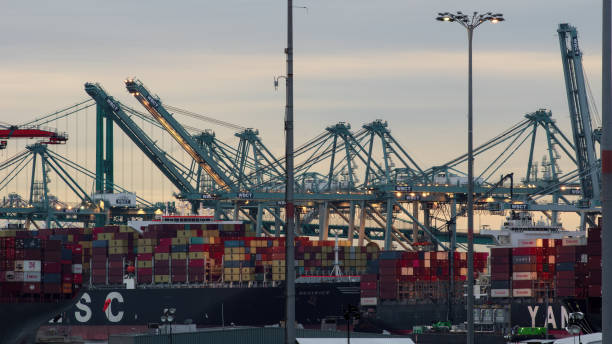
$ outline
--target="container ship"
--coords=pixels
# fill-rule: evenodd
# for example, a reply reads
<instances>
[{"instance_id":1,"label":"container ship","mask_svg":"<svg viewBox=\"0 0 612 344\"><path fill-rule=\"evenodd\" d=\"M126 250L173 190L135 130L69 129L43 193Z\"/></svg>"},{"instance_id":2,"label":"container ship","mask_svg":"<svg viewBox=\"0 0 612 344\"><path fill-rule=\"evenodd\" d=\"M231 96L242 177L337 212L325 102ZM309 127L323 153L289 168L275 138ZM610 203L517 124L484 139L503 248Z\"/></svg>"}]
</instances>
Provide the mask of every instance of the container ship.
<instances>
[{"instance_id":1,"label":"container ship","mask_svg":"<svg viewBox=\"0 0 612 344\"><path fill-rule=\"evenodd\" d=\"M176 324L192 324L199 327L215 326L278 325L284 318L284 237L255 237L251 224L231 221L217 221L204 217L168 217L158 221L121 226L109 226L96 228L44 229L37 231L1 231L3 247L19 246L17 238L28 237L39 243L40 255L20 253L2 265L3 276L16 275L21 268L17 258L40 259L40 282L32 287L39 292L33 297L25 281L2 283L2 295L11 297L16 305L32 304L40 307L28 314L28 308L23 308L24 318L32 319L40 310L49 309L42 316L52 320L38 331L41 336L58 335L78 340L103 340L113 333L143 332L157 324L164 308L176 308ZM347 241L318 241L297 237L296 242L296 320L305 327L318 328L331 320L341 324L345 306L361 304L362 316L358 328L408 334L420 326L447 319L458 325L465 321L464 283L467 279L466 253L379 251L375 243L364 247L351 247ZM558 239L536 238L524 239L516 245L496 246L488 253L475 253L475 277L478 285L476 319L479 329L499 334L514 326L543 326L548 308L550 328L561 329L569 311L586 310L593 327L598 327L601 303L600 228L590 228L587 239L579 236ZM333 270L342 270L343 276L329 276ZM61 282L59 290L56 282L58 270Z\"/></svg>"},{"instance_id":2,"label":"container ship","mask_svg":"<svg viewBox=\"0 0 612 344\"><path fill-rule=\"evenodd\" d=\"M59 333L76 340L104 340L112 333L145 331L159 323L164 308L176 308L176 324L192 324L199 327L280 325L284 318L285 239L281 237L256 237L251 224L234 221L218 221L205 217L164 217L159 221L135 223L130 226L109 226L97 228L43 230L39 232L60 236L66 241L82 247L83 292L78 301L39 331L40 336L55 336ZM352 247L345 241L313 241L300 236L296 240L296 320L305 327L319 328L325 319L342 317L344 308L349 304L358 306L360 298L359 281L369 262L377 260L378 246ZM342 275L329 276L331 271L342 271Z\"/></svg>"},{"instance_id":3,"label":"container ship","mask_svg":"<svg viewBox=\"0 0 612 344\"><path fill-rule=\"evenodd\" d=\"M501 230L490 231L500 245L490 248L490 258L485 254L476 252L474 258L476 308L474 316L476 328L483 331L507 334L512 327L549 327L551 333L566 334L564 330L570 312L581 311L587 315L583 328L588 334L601 328L601 225L590 228L587 233L579 231L563 231L560 226L551 226L533 222L529 213L510 212ZM465 253L431 252L381 252L378 269L361 277L361 305L364 319L371 325L394 332L409 333L421 326L447 320L458 325L466 321L465 283L467 276ZM450 273L450 259L453 259L453 279Z\"/></svg>"}]
</instances>

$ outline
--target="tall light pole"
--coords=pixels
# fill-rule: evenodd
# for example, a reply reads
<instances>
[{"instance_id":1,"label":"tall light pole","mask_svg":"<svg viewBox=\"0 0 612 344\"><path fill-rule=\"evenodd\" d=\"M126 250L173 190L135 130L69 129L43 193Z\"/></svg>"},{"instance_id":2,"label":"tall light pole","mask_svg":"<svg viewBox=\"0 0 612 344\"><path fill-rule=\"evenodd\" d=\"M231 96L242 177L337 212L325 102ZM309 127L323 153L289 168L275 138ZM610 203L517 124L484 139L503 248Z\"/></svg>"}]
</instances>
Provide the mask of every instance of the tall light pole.
<instances>
[{"instance_id":1,"label":"tall light pole","mask_svg":"<svg viewBox=\"0 0 612 344\"><path fill-rule=\"evenodd\" d=\"M467 279L468 283L467 298L467 321L468 319L467 344L474 344L474 286L473 233L473 195L474 191L473 170L472 117L473 113L472 98L472 40L474 30L481 24L488 21L495 23L505 20L502 14L489 12L482 14L475 12L470 16L459 11L455 13L444 12L438 14L437 20L448 22L457 22L467 30L469 51L468 58L468 157L468 186L467 197L468 207L467 211L468 223L468 266Z\"/></svg>"},{"instance_id":2,"label":"tall light pole","mask_svg":"<svg viewBox=\"0 0 612 344\"><path fill-rule=\"evenodd\" d=\"M602 202L602 306L602 321L603 343L612 343L612 191L612 147L612 43L612 5L609 0L603 0L602 9L603 14L602 23L602 112L603 134L601 138L601 158L602 190L601 194Z\"/></svg>"},{"instance_id":3,"label":"tall light pole","mask_svg":"<svg viewBox=\"0 0 612 344\"><path fill-rule=\"evenodd\" d=\"M294 212L294 167L293 154L294 152L293 113L293 17L292 12L293 8L293 4L292 0L288 0L287 5L287 46L285 52L287 57L286 84L286 107L285 116L286 162L285 166L286 170L285 212L286 218L286 257L285 292L286 290L285 344L294 344L296 336L295 323L295 265L294 242L294 223L295 219Z\"/></svg>"}]
</instances>

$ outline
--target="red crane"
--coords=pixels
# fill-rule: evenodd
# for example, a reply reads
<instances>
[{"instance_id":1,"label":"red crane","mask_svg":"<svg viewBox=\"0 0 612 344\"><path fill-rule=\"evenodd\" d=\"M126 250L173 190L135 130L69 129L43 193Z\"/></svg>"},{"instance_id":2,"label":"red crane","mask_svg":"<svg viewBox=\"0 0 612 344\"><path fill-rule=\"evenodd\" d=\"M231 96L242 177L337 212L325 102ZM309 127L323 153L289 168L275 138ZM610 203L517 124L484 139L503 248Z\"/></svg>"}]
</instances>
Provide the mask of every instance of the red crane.
<instances>
[{"instance_id":1,"label":"red crane","mask_svg":"<svg viewBox=\"0 0 612 344\"><path fill-rule=\"evenodd\" d=\"M0 125L0 149L5 149L7 146L7 139L16 138L28 138L32 139L37 138L42 138L41 144L64 144L67 140L67 133L60 133L56 131L40 129L41 128L35 127L20 128L17 126L7 126L1 127Z\"/></svg>"}]
</instances>

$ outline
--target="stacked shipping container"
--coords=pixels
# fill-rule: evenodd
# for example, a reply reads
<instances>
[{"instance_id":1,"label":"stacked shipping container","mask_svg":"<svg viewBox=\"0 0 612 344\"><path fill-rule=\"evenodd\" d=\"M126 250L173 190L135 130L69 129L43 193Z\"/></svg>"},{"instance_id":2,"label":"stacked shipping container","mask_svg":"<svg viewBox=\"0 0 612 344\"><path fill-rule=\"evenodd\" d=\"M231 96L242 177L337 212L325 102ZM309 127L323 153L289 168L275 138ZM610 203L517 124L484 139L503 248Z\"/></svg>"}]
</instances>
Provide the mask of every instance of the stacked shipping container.
<instances>
[{"instance_id":1,"label":"stacked shipping container","mask_svg":"<svg viewBox=\"0 0 612 344\"><path fill-rule=\"evenodd\" d=\"M450 276L450 261L448 252L416 252L384 251L379 254L378 266L369 270L370 274L362 276L361 291L362 297L373 297L378 295L381 300L409 300L414 301L426 299L444 299L448 297ZM465 253L456 252L452 255L454 270L454 279L459 282L467 279L467 258ZM486 265L488 253L475 252L474 259L475 278L487 272ZM463 283L456 283L455 295L459 297ZM380 274L377 280L375 273ZM376 294L377 287L379 292Z\"/></svg>"},{"instance_id":2,"label":"stacked shipping container","mask_svg":"<svg viewBox=\"0 0 612 344\"><path fill-rule=\"evenodd\" d=\"M34 231L12 230L2 230L0 234L0 298L4 300L18 298L40 299L45 298L53 299L69 297L80 288L83 280L82 273L82 247L74 242L76 238L65 235L50 235Z\"/></svg>"},{"instance_id":3,"label":"stacked shipping container","mask_svg":"<svg viewBox=\"0 0 612 344\"><path fill-rule=\"evenodd\" d=\"M510 297L519 298L530 298L544 301L548 296L551 300L555 298L572 298L601 297L601 228L589 228L587 238L542 239L520 240L520 247L507 247L491 248L491 258L490 262L491 270L491 297L506 298Z\"/></svg>"}]
</instances>

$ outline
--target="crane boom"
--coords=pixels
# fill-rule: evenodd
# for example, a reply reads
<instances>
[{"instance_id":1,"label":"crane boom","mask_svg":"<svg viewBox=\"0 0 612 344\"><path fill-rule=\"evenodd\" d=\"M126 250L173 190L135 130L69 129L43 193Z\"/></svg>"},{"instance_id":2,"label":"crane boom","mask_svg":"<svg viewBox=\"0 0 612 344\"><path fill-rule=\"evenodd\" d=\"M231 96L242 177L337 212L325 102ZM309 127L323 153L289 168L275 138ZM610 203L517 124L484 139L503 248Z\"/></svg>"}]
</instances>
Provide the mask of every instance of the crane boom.
<instances>
[{"instance_id":1,"label":"crane boom","mask_svg":"<svg viewBox=\"0 0 612 344\"><path fill-rule=\"evenodd\" d=\"M89 83L85 83L85 90L105 112L145 154L160 170L183 194L192 194L198 192L183 176L173 163L166 157L164 152L157 147L153 141L124 111L121 107L120 103L106 93L106 92L99 84Z\"/></svg>"},{"instance_id":2,"label":"crane boom","mask_svg":"<svg viewBox=\"0 0 612 344\"><path fill-rule=\"evenodd\" d=\"M600 200L600 178L594 142L594 138L582 64L582 54L579 48L577 31L575 27L565 23L559 25L558 31L566 88L576 156L581 185L584 198L596 201Z\"/></svg>"},{"instance_id":3,"label":"crane boom","mask_svg":"<svg viewBox=\"0 0 612 344\"><path fill-rule=\"evenodd\" d=\"M196 141L187 131L164 107L159 97L153 96L143 84L139 80L129 79L125 81L128 92L132 94L147 110L173 137L179 144L211 177L222 189L228 189L231 184L230 180L222 171L214 160Z\"/></svg>"}]
</instances>

